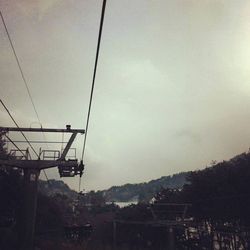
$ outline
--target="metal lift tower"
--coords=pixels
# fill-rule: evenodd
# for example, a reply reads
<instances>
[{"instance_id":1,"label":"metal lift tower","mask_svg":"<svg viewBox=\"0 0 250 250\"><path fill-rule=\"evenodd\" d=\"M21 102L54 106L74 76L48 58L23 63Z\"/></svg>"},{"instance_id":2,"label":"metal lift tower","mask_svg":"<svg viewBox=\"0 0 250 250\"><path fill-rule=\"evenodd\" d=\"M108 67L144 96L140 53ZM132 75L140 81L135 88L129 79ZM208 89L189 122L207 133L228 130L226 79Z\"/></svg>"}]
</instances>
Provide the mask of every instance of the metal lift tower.
<instances>
[{"instance_id":1,"label":"metal lift tower","mask_svg":"<svg viewBox=\"0 0 250 250\"><path fill-rule=\"evenodd\" d=\"M8 166L21 169L23 170L24 190L24 204L22 222L23 235L22 233L21 238L20 250L33 250L34 235L35 227L36 214L37 202L37 193L38 181L39 175L41 170L58 167L59 173L61 177L73 177L76 175L82 176L84 168L84 166L82 162L79 163L77 159L70 159L66 160L67 154L75 138L78 133L83 134L86 132L82 129L71 129L71 125L67 125L65 129L39 128L27 128L5 127L0 127L0 132L5 133L13 132L48 133L67 133L72 134L64 149L61 154L60 151L52 150L40 150L39 154L37 159L32 160L27 149L25 155L24 152L22 157L11 157L7 160L0 160L0 166ZM15 145L15 141L10 141Z\"/></svg>"}]
</instances>

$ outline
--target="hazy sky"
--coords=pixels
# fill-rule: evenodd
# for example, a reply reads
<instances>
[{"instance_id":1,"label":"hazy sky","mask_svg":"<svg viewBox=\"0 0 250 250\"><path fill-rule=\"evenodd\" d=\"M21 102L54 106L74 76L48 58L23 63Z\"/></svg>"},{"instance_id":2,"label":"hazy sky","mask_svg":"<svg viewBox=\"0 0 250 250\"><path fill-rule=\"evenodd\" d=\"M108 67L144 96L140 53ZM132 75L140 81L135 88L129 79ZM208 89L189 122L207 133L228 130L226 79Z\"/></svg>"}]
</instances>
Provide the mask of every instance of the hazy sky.
<instances>
[{"instance_id":1,"label":"hazy sky","mask_svg":"<svg viewBox=\"0 0 250 250\"><path fill-rule=\"evenodd\" d=\"M107 188L113 185L141 182L182 171L203 168L213 160L228 159L237 154L248 150L250 137L249 125L250 121L250 2L245 0L107 0L103 34L85 158L86 169L82 185L86 190ZM0 8L3 14L18 55L39 115L44 127L63 127L67 124L71 124L73 128L85 128L102 2L95 0L0 0ZM36 117L9 44L2 22L0 28L0 97L10 109L20 126L35 127L39 126ZM12 122L1 107L1 125L12 126ZM78 189L78 177L65 180L73 188ZM80 158L83 136L79 136L75 144ZM47 172L50 178L59 178L56 170L52 170ZM62 136L52 137L46 134L47 140L54 139L61 140Z\"/></svg>"}]
</instances>

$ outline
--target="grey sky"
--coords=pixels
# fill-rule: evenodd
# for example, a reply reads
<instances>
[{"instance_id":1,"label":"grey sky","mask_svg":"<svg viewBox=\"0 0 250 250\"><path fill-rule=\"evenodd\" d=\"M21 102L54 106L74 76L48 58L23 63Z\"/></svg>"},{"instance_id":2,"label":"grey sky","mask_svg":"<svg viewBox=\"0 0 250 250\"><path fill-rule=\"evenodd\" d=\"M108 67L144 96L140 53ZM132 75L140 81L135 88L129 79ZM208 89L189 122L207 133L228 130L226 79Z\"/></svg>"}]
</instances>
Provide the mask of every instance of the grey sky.
<instances>
[{"instance_id":1,"label":"grey sky","mask_svg":"<svg viewBox=\"0 0 250 250\"><path fill-rule=\"evenodd\" d=\"M182 171L203 168L213 160L222 160L247 150L249 146L250 131L248 127L250 120L250 75L249 71L250 61L250 2L241 0L157 0L143 0L129 1L107 0L106 13L91 117L85 158L86 170L83 181L85 190L100 189L129 182L141 182ZM19 57L43 126L62 127L69 123L75 128L80 128L85 126L102 1L50 0L0 0L0 6ZM21 126L38 126L36 118L12 53L2 23L0 29L0 78L1 96ZM0 109L1 125L13 125L7 115ZM78 188L78 177L66 181L74 188ZM83 138L79 136L76 145L80 157ZM58 178L57 171L49 171L49 177ZM52 138L62 140L61 136Z\"/></svg>"}]
</instances>

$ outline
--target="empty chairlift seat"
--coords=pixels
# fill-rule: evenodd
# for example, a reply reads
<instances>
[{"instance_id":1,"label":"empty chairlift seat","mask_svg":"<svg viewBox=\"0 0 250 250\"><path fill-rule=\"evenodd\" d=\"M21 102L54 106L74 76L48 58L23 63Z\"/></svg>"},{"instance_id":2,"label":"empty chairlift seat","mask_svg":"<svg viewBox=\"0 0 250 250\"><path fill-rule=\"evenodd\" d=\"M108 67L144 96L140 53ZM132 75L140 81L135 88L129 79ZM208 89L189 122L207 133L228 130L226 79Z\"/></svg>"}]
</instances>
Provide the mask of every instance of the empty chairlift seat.
<instances>
[{"instance_id":1,"label":"empty chairlift seat","mask_svg":"<svg viewBox=\"0 0 250 250\"><path fill-rule=\"evenodd\" d=\"M71 166L62 166L58 167L58 169L60 177L71 177L75 176L75 167Z\"/></svg>"},{"instance_id":2,"label":"empty chairlift seat","mask_svg":"<svg viewBox=\"0 0 250 250\"><path fill-rule=\"evenodd\" d=\"M67 162L72 162L72 165L66 166L62 166L58 167L60 177L72 177L79 174L81 176L82 176L84 168L84 166L82 162L82 160L78 166L77 160L70 160Z\"/></svg>"}]
</instances>

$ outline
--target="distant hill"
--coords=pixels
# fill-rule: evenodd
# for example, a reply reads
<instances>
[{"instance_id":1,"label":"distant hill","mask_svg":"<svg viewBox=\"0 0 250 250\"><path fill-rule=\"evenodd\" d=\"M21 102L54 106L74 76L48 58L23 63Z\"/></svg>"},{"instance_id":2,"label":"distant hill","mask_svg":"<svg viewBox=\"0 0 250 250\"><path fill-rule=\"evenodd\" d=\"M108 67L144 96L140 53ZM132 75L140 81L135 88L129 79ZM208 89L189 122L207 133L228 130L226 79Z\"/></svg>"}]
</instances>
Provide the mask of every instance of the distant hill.
<instances>
[{"instance_id":1,"label":"distant hill","mask_svg":"<svg viewBox=\"0 0 250 250\"><path fill-rule=\"evenodd\" d=\"M186 182L186 179L187 175L191 172L181 172L183 173L176 174L169 176L164 176L158 179L153 180L148 182L136 184L127 184L120 186L114 186L106 190L102 191L103 195L107 201L125 202L132 201L148 201L153 198L156 192L157 192L163 188L182 188L183 186Z\"/></svg>"},{"instance_id":2,"label":"distant hill","mask_svg":"<svg viewBox=\"0 0 250 250\"><path fill-rule=\"evenodd\" d=\"M110 202L111 201L121 202L134 201L147 201L151 199L155 194L157 192L162 188L181 188L186 182L186 177L190 172L182 172L184 173L175 174L171 176L165 176L148 182L136 184L127 184L120 186L114 186L106 190L97 191L100 194L102 194L106 201ZM46 181L40 180L38 189L42 193L48 196L54 196L57 194L65 195L69 197L74 198L77 196L77 192L69 188L69 186L62 181L53 179L48 182Z\"/></svg>"},{"instance_id":3,"label":"distant hill","mask_svg":"<svg viewBox=\"0 0 250 250\"><path fill-rule=\"evenodd\" d=\"M38 191L47 196L54 196L57 194L65 195L69 197L74 198L77 196L77 192L69 188L70 187L61 180L56 180L52 179L48 181L39 180Z\"/></svg>"},{"instance_id":4,"label":"distant hill","mask_svg":"<svg viewBox=\"0 0 250 250\"><path fill-rule=\"evenodd\" d=\"M151 181L137 184L127 184L119 186L113 186L106 190L100 190L96 192L93 191L89 192L87 196L92 196L96 194L102 197L104 197L107 202L119 202L142 201L148 201L152 199L157 192L164 188L172 188L179 189L183 187L183 185L187 183L186 177L192 173L197 172L205 173L209 169L216 169L223 164L228 164L234 166L239 161L244 161L250 158L250 152L246 153L243 153L234 157L228 161L224 161L220 163L213 162L212 166L208 167L203 170L191 172L184 172L176 174L169 176L164 176L158 179L152 180ZM50 180L49 183L41 180L39 183L39 191L44 194L48 196L53 196L57 194L65 195L74 199L77 197L77 192L69 188L67 184L60 180Z\"/></svg>"}]
</instances>

